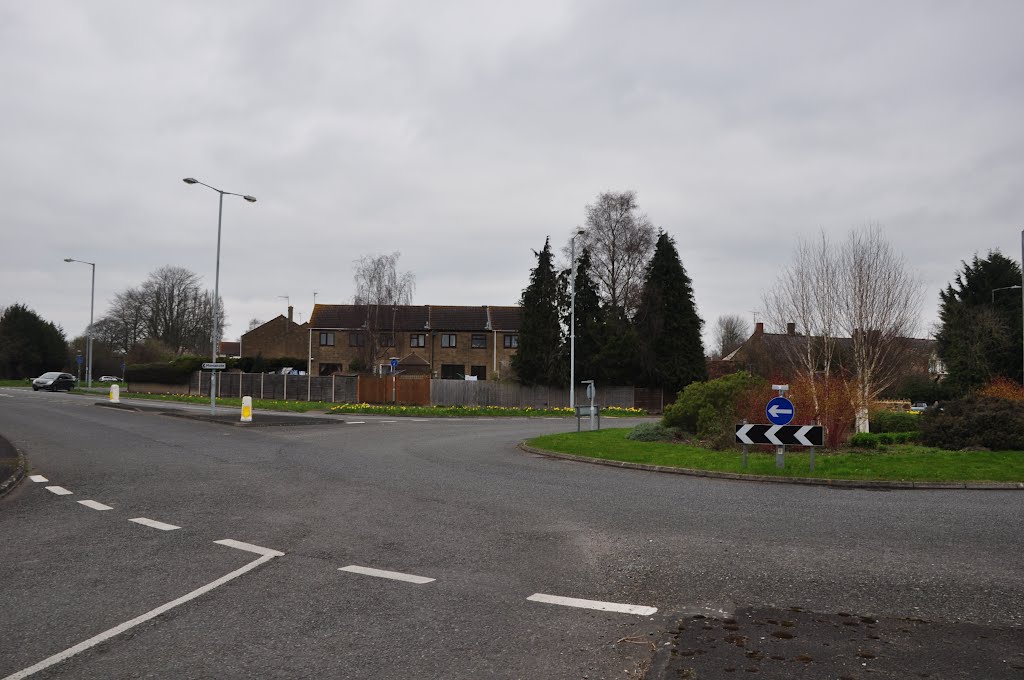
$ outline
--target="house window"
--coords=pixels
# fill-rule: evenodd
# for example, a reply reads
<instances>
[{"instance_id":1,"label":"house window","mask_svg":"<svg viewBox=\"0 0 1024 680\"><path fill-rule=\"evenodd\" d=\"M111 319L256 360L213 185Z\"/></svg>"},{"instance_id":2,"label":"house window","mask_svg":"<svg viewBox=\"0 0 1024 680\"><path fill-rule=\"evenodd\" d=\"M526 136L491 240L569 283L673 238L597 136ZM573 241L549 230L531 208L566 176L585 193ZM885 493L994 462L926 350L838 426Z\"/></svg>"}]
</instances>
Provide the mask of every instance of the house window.
<instances>
[{"instance_id":1,"label":"house window","mask_svg":"<svg viewBox=\"0 0 1024 680\"><path fill-rule=\"evenodd\" d=\"M518 334L507 334L503 336L504 344L504 348L518 348Z\"/></svg>"},{"instance_id":2,"label":"house window","mask_svg":"<svg viewBox=\"0 0 1024 680\"><path fill-rule=\"evenodd\" d=\"M319 342L320 346L335 346L335 333L331 332L319 332Z\"/></svg>"},{"instance_id":3,"label":"house window","mask_svg":"<svg viewBox=\"0 0 1024 680\"><path fill-rule=\"evenodd\" d=\"M365 344L365 339L362 333L351 333L349 337L349 347L363 347Z\"/></svg>"},{"instance_id":4,"label":"house window","mask_svg":"<svg viewBox=\"0 0 1024 680\"><path fill-rule=\"evenodd\" d=\"M452 348L456 347L457 335L455 334L441 334L441 347L446 348Z\"/></svg>"},{"instance_id":5,"label":"house window","mask_svg":"<svg viewBox=\"0 0 1024 680\"><path fill-rule=\"evenodd\" d=\"M470 376L476 376L478 380L486 380L486 366L482 365L477 366L471 366Z\"/></svg>"},{"instance_id":6,"label":"house window","mask_svg":"<svg viewBox=\"0 0 1024 680\"><path fill-rule=\"evenodd\" d=\"M487 349L487 336L483 334L473 334L471 337L471 348L483 349Z\"/></svg>"},{"instance_id":7,"label":"house window","mask_svg":"<svg viewBox=\"0 0 1024 680\"><path fill-rule=\"evenodd\" d=\"M341 372L342 368L342 364L336 363L323 363L319 365L319 376L330 376Z\"/></svg>"},{"instance_id":8,"label":"house window","mask_svg":"<svg viewBox=\"0 0 1024 680\"><path fill-rule=\"evenodd\" d=\"M410 334L410 347L426 347L426 334Z\"/></svg>"},{"instance_id":9,"label":"house window","mask_svg":"<svg viewBox=\"0 0 1024 680\"><path fill-rule=\"evenodd\" d=\"M380 337L380 347L395 347L395 338L394 334L388 333L383 333Z\"/></svg>"},{"instance_id":10,"label":"house window","mask_svg":"<svg viewBox=\"0 0 1024 680\"><path fill-rule=\"evenodd\" d=\"M464 379L464 374L465 366L463 365L441 364L441 379L451 379L460 380Z\"/></svg>"}]
</instances>

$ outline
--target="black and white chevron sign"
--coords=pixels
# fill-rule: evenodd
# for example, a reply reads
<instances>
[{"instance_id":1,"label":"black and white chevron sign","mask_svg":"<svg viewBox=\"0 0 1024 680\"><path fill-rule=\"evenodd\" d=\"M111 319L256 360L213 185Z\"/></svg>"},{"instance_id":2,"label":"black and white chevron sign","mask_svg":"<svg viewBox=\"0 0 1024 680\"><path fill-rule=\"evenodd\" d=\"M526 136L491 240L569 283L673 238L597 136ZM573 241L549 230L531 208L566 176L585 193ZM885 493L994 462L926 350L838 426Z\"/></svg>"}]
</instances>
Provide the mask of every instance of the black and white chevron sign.
<instances>
[{"instance_id":1,"label":"black and white chevron sign","mask_svg":"<svg viewBox=\"0 0 1024 680\"><path fill-rule=\"evenodd\" d=\"M794 445L801 446L823 446L823 426L814 426L750 424L736 425L736 443L749 444Z\"/></svg>"}]
</instances>

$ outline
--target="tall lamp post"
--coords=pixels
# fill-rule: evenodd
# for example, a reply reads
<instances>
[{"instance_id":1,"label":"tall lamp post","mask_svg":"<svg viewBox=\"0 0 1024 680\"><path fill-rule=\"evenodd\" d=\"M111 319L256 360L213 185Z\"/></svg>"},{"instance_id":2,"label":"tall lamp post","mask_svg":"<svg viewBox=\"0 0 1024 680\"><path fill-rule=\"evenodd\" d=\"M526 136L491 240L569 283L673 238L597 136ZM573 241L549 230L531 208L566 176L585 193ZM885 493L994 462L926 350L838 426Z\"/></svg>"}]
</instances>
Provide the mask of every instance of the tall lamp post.
<instances>
[{"instance_id":1,"label":"tall lamp post","mask_svg":"<svg viewBox=\"0 0 1024 680\"><path fill-rule=\"evenodd\" d=\"M570 310L570 374L569 397L569 407L575 409L575 288L576 266L576 237L585 233L582 228L577 227L571 239L570 294L571 299Z\"/></svg>"},{"instance_id":2,"label":"tall lamp post","mask_svg":"<svg viewBox=\"0 0 1024 680\"><path fill-rule=\"evenodd\" d=\"M87 330L87 360L86 377L87 387L91 388L93 359L93 328L94 301L95 293L95 263L78 260L71 258L64 258L65 263L75 262L90 265L92 269L92 279L90 305L90 319L89 326Z\"/></svg>"},{"instance_id":3,"label":"tall lamp post","mask_svg":"<svg viewBox=\"0 0 1024 680\"><path fill-rule=\"evenodd\" d=\"M182 179L188 185L200 184L220 194L219 195L215 280L215 289L212 303L211 362L215 364L217 360L219 333L219 274L223 201L225 195L238 196L251 203L256 202L256 197L223 191L190 177ZM216 413L216 369L212 369L210 386L211 406L211 416Z\"/></svg>"}]
</instances>

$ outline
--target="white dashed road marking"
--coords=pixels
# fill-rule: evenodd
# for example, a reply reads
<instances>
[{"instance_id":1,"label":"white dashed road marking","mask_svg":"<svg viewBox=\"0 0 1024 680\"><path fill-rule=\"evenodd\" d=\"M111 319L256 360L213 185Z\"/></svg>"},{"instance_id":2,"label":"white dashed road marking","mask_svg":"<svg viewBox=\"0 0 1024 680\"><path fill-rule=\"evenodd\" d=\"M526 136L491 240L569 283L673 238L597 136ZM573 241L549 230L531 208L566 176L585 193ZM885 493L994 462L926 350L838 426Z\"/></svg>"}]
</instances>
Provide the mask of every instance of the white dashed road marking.
<instances>
[{"instance_id":1,"label":"white dashed road marking","mask_svg":"<svg viewBox=\"0 0 1024 680\"><path fill-rule=\"evenodd\" d=\"M46 489L51 492L57 495L69 495L73 494L73 492L63 487L59 486L47 486Z\"/></svg>"},{"instance_id":2,"label":"white dashed road marking","mask_svg":"<svg viewBox=\"0 0 1024 680\"><path fill-rule=\"evenodd\" d=\"M33 475L28 478L32 481L38 483L50 481L47 478L41 475Z\"/></svg>"},{"instance_id":3,"label":"white dashed road marking","mask_svg":"<svg viewBox=\"0 0 1024 680\"><path fill-rule=\"evenodd\" d=\"M657 612L657 608L652 607L572 598L537 593L526 598L531 601L573 607L642 615L651 615Z\"/></svg>"},{"instance_id":4,"label":"white dashed road marking","mask_svg":"<svg viewBox=\"0 0 1024 680\"><path fill-rule=\"evenodd\" d=\"M426 584L434 581L436 579L391 571L382 570L354 565L345 566L338 570L354 573L408 582L418 584Z\"/></svg>"},{"instance_id":5,"label":"white dashed road marking","mask_svg":"<svg viewBox=\"0 0 1024 680\"><path fill-rule=\"evenodd\" d=\"M257 553L260 557L240 568L179 598L101 633L61 652L55 654L32 666L8 676L1 680L21 680L114 637L138 625L154 618L180 605L188 602L240 576L283 553L265 548L227 539L215 542L215 543Z\"/></svg>"},{"instance_id":6,"label":"white dashed road marking","mask_svg":"<svg viewBox=\"0 0 1024 680\"><path fill-rule=\"evenodd\" d=\"M112 510L112 507L98 502L93 500L83 500L77 502L80 504L95 510Z\"/></svg>"},{"instance_id":7,"label":"white dashed road marking","mask_svg":"<svg viewBox=\"0 0 1024 680\"><path fill-rule=\"evenodd\" d=\"M346 421L346 424L365 424L365 421Z\"/></svg>"},{"instance_id":8,"label":"white dashed road marking","mask_svg":"<svg viewBox=\"0 0 1024 680\"><path fill-rule=\"evenodd\" d=\"M129 521L154 528L166 531L180 529L181 527L142 517L129 519Z\"/></svg>"}]
</instances>

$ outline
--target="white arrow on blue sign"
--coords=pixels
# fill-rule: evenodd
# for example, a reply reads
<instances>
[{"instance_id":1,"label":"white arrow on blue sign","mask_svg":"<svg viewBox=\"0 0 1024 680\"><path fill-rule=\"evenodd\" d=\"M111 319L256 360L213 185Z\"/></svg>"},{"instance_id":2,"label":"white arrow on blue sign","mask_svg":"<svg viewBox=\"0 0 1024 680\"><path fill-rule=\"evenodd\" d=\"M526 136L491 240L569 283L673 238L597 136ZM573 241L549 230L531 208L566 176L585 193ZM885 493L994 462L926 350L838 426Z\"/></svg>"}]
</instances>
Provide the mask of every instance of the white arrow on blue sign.
<instances>
[{"instance_id":1,"label":"white arrow on blue sign","mask_svg":"<svg viewBox=\"0 0 1024 680\"><path fill-rule=\"evenodd\" d=\"M774 425L787 425L793 418L795 414L795 409L792 402L788 399L784 397L775 397L769 401L766 407L766 414L770 422Z\"/></svg>"}]
</instances>

